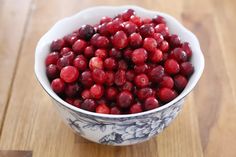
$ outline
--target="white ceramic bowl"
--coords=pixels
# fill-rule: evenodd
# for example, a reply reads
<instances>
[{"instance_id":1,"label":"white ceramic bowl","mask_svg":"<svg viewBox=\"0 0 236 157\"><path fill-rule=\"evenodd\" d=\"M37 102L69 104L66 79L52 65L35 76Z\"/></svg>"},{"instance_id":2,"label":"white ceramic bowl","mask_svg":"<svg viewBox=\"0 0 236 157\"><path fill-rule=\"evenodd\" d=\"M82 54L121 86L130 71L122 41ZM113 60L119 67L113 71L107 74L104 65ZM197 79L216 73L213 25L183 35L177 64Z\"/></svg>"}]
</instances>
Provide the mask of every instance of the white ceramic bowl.
<instances>
[{"instance_id":1,"label":"white ceramic bowl","mask_svg":"<svg viewBox=\"0 0 236 157\"><path fill-rule=\"evenodd\" d=\"M204 58L198 41L195 35L188 30L174 18L167 14L148 10L135 6L121 6L117 7L109 6L100 6L83 10L75 15L63 19L56 23L39 41L36 48L35 57L35 72L38 80L44 89L52 99L55 105L59 110L61 116L64 120L66 124L83 137L90 140L98 143L116 145L128 145L142 142L147 140L163 131L177 115L182 107L185 96L192 90L199 80L204 68ZM147 17L153 17L156 15L160 15L164 17L171 32L179 35L182 41L186 41L190 43L193 53L191 61L194 66L195 70L183 92L175 99L167 104L156 109L140 113L129 115L108 115L89 112L75 107L62 100L58 95L54 93L47 78L45 70L45 59L49 51L49 45L54 40L62 37L72 32L84 24L93 24L98 23L102 16L108 16L113 17L116 15L129 8L135 9L137 15L141 16L142 18Z\"/></svg>"}]
</instances>

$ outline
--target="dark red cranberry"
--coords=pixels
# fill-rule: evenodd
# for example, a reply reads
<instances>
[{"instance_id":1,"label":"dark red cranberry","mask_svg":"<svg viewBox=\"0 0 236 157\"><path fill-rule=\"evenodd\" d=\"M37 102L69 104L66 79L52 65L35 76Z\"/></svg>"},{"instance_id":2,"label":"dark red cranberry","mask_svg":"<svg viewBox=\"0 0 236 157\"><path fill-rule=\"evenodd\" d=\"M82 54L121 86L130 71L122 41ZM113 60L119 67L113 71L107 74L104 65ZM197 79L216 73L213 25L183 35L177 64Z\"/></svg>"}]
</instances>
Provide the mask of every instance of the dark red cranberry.
<instances>
[{"instance_id":1,"label":"dark red cranberry","mask_svg":"<svg viewBox=\"0 0 236 157\"><path fill-rule=\"evenodd\" d=\"M132 55L133 51L132 49L128 48L126 48L123 52L123 56L127 61L131 60Z\"/></svg>"},{"instance_id":2,"label":"dark red cranberry","mask_svg":"<svg viewBox=\"0 0 236 157\"><path fill-rule=\"evenodd\" d=\"M148 69L148 65L147 64L144 64L140 65L136 65L134 66L134 70L136 74L145 73L146 73Z\"/></svg>"},{"instance_id":3,"label":"dark red cranberry","mask_svg":"<svg viewBox=\"0 0 236 157\"><path fill-rule=\"evenodd\" d=\"M131 16L135 14L135 11L133 9L129 9L125 11L121 14L121 18L125 21L128 21L129 20Z\"/></svg>"},{"instance_id":4,"label":"dark red cranberry","mask_svg":"<svg viewBox=\"0 0 236 157\"><path fill-rule=\"evenodd\" d=\"M109 45L109 41L107 37L103 36L98 36L96 40L95 41L95 46L99 48L107 48Z\"/></svg>"},{"instance_id":5,"label":"dark red cranberry","mask_svg":"<svg viewBox=\"0 0 236 157\"><path fill-rule=\"evenodd\" d=\"M135 103L137 104L133 104L130 108L129 112L132 114L137 113L139 113L143 111L142 107L140 103Z\"/></svg>"},{"instance_id":6,"label":"dark red cranberry","mask_svg":"<svg viewBox=\"0 0 236 157\"><path fill-rule=\"evenodd\" d=\"M120 60L118 63L118 69L123 70L127 70L128 66L125 60Z\"/></svg>"},{"instance_id":7,"label":"dark red cranberry","mask_svg":"<svg viewBox=\"0 0 236 157\"><path fill-rule=\"evenodd\" d=\"M133 23L129 21L125 22L124 23L124 31L127 32L125 33L129 35L137 31L138 29L138 27Z\"/></svg>"},{"instance_id":8,"label":"dark red cranberry","mask_svg":"<svg viewBox=\"0 0 236 157\"><path fill-rule=\"evenodd\" d=\"M157 45L157 43L155 39L153 38L145 38L143 42L143 48L144 48L148 51L152 52L156 49Z\"/></svg>"},{"instance_id":9,"label":"dark red cranberry","mask_svg":"<svg viewBox=\"0 0 236 157\"><path fill-rule=\"evenodd\" d=\"M57 63L57 67L60 71L63 67L68 66L70 65L70 61L69 58L65 57L60 57L62 58L58 59Z\"/></svg>"},{"instance_id":10,"label":"dark red cranberry","mask_svg":"<svg viewBox=\"0 0 236 157\"><path fill-rule=\"evenodd\" d=\"M119 108L115 106L110 109L110 114L115 114L116 115L121 114L121 112Z\"/></svg>"},{"instance_id":11,"label":"dark red cranberry","mask_svg":"<svg viewBox=\"0 0 236 157\"><path fill-rule=\"evenodd\" d=\"M95 101L92 99L87 99L82 102L84 103L81 103L81 108L88 111L95 112L96 110L97 105Z\"/></svg>"},{"instance_id":12,"label":"dark red cranberry","mask_svg":"<svg viewBox=\"0 0 236 157\"><path fill-rule=\"evenodd\" d=\"M77 69L78 67L78 70L83 71L87 69L87 62L86 58L82 55L79 55L74 59L73 64Z\"/></svg>"},{"instance_id":13,"label":"dark red cranberry","mask_svg":"<svg viewBox=\"0 0 236 157\"><path fill-rule=\"evenodd\" d=\"M135 85L138 87L142 88L148 86L149 82L149 80L146 74L140 74L136 76L134 80Z\"/></svg>"},{"instance_id":14,"label":"dark red cranberry","mask_svg":"<svg viewBox=\"0 0 236 157\"><path fill-rule=\"evenodd\" d=\"M162 16L156 15L152 20L153 23L158 24L166 24L165 20Z\"/></svg>"},{"instance_id":15,"label":"dark red cranberry","mask_svg":"<svg viewBox=\"0 0 236 157\"><path fill-rule=\"evenodd\" d=\"M181 62L180 69L180 73L185 76L187 77L191 76L194 70L194 69L193 65L189 62L183 62L182 64Z\"/></svg>"},{"instance_id":16,"label":"dark red cranberry","mask_svg":"<svg viewBox=\"0 0 236 157\"><path fill-rule=\"evenodd\" d=\"M118 31L118 33L117 31L113 37L112 42L112 43L114 47L118 49L122 49L126 47L128 44L128 39L126 35L123 31Z\"/></svg>"},{"instance_id":17,"label":"dark red cranberry","mask_svg":"<svg viewBox=\"0 0 236 157\"><path fill-rule=\"evenodd\" d=\"M122 54L120 50L115 48L112 48L109 52L109 56L115 58L116 59L120 59L122 56Z\"/></svg>"},{"instance_id":18,"label":"dark red cranberry","mask_svg":"<svg viewBox=\"0 0 236 157\"><path fill-rule=\"evenodd\" d=\"M81 74L80 81L83 85L87 87L91 87L94 83L93 79L92 78L92 73L89 71L85 71Z\"/></svg>"},{"instance_id":19,"label":"dark red cranberry","mask_svg":"<svg viewBox=\"0 0 236 157\"><path fill-rule=\"evenodd\" d=\"M59 78L54 79L51 83L51 87L55 93L59 94L63 93L63 92L65 88L65 84L63 80Z\"/></svg>"},{"instance_id":20,"label":"dark red cranberry","mask_svg":"<svg viewBox=\"0 0 236 157\"><path fill-rule=\"evenodd\" d=\"M117 105L122 108L126 108L130 107L133 101L133 95L128 91L122 91L117 97Z\"/></svg>"},{"instance_id":21,"label":"dark red cranberry","mask_svg":"<svg viewBox=\"0 0 236 157\"><path fill-rule=\"evenodd\" d=\"M174 78L174 84L176 88L178 91L182 91L186 86L188 82L188 81L184 76L180 75L176 75Z\"/></svg>"},{"instance_id":22,"label":"dark red cranberry","mask_svg":"<svg viewBox=\"0 0 236 157\"><path fill-rule=\"evenodd\" d=\"M45 62L46 66L50 65L51 64L57 64L58 58L59 60L59 56L58 52L51 52L53 53L49 53L46 58Z\"/></svg>"},{"instance_id":23,"label":"dark red cranberry","mask_svg":"<svg viewBox=\"0 0 236 157\"><path fill-rule=\"evenodd\" d=\"M149 97L145 100L144 105L144 109L147 110L151 110L156 108L159 107L159 103L157 99L154 97Z\"/></svg>"},{"instance_id":24,"label":"dark red cranberry","mask_svg":"<svg viewBox=\"0 0 236 157\"><path fill-rule=\"evenodd\" d=\"M83 39L79 39L73 44L72 48L74 52L78 54L78 53L82 53L86 47L87 45L86 41L82 40Z\"/></svg>"},{"instance_id":25,"label":"dark red cranberry","mask_svg":"<svg viewBox=\"0 0 236 157\"><path fill-rule=\"evenodd\" d=\"M107 24L105 23L102 24L98 26L98 31L100 35L105 36L109 36L110 34L108 30L107 29Z\"/></svg>"},{"instance_id":26,"label":"dark red cranberry","mask_svg":"<svg viewBox=\"0 0 236 157\"><path fill-rule=\"evenodd\" d=\"M155 96L155 91L153 89L146 87L148 88L141 88L141 89L137 91L137 96L140 101L143 101L149 97Z\"/></svg>"},{"instance_id":27,"label":"dark red cranberry","mask_svg":"<svg viewBox=\"0 0 236 157\"><path fill-rule=\"evenodd\" d=\"M91 98L91 94L89 89L86 89L82 91L81 96L84 100L86 99L90 99Z\"/></svg>"},{"instance_id":28,"label":"dark red cranberry","mask_svg":"<svg viewBox=\"0 0 236 157\"><path fill-rule=\"evenodd\" d=\"M149 78L152 82L159 83L162 79L164 75L164 68L160 65L156 67L151 70L149 74Z\"/></svg>"},{"instance_id":29,"label":"dark red cranberry","mask_svg":"<svg viewBox=\"0 0 236 157\"><path fill-rule=\"evenodd\" d=\"M115 100L118 93L117 89L113 87L108 87L106 90L105 97L109 100Z\"/></svg>"},{"instance_id":30,"label":"dark red cranberry","mask_svg":"<svg viewBox=\"0 0 236 157\"><path fill-rule=\"evenodd\" d=\"M105 79L105 84L108 86L112 86L114 84L115 76L114 72L112 71L106 71L106 76L105 77L106 81Z\"/></svg>"},{"instance_id":31,"label":"dark red cranberry","mask_svg":"<svg viewBox=\"0 0 236 157\"><path fill-rule=\"evenodd\" d=\"M51 51L60 51L65 45L65 41L62 39L58 39L53 41L52 42L50 47Z\"/></svg>"},{"instance_id":32,"label":"dark red cranberry","mask_svg":"<svg viewBox=\"0 0 236 157\"><path fill-rule=\"evenodd\" d=\"M104 68L108 70L115 70L117 67L117 63L115 59L111 58L106 58L104 61Z\"/></svg>"},{"instance_id":33,"label":"dark red cranberry","mask_svg":"<svg viewBox=\"0 0 236 157\"><path fill-rule=\"evenodd\" d=\"M107 103L106 99L102 98L100 99L99 99L96 101L98 105L103 104L107 104Z\"/></svg>"},{"instance_id":34,"label":"dark red cranberry","mask_svg":"<svg viewBox=\"0 0 236 157\"><path fill-rule=\"evenodd\" d=\"M126 79L129 81L133 81L135 76L135 72L132 70L130 70L126 72Z\"/></svg>"},{"instance_id":35,"label":"dark red cranberry","mask_svg":"<svg viewBox=\"0 0 236 157\"><path fill-rule=\"evenodd\" d=\"M142 21L140 17L135 15L133 15L130 17L130 21L137 25L139 28L142 24Z\"/></svg>"},{"instance_id":36,"label":"dark red cranberry","mask_svg":"<svg viewBox=\"0 0 236 157\"><path fill-rule=\"evenodd\" d=\"M141 36L145 38L145 37L149 37L153 36L153 35L155 31L153 27L149 24L145 24L141 26L139 31L140 31Z\"/></svg>"},{"instance_id":37,"label":"dark red cranberry","mask_svg":"<svg viewBox=\"0 0 236 157\"><path fill-rule=\"evenodd\" d=\"M94 50L93 46L87 46L84 51L85 52L83 52L85 57L88 58L90 58L94 56Z\"/></svg>"},{"instance_id":38,"label":"dark red cranberry","mask_svg":"<svg viewBox=\"0 0 236 157\"><path fill-rule=\"evenodd\" d=\"M71 83L77 80L79 76L79 72L78 71L75 67L71 66L65 66L67 67L63 67L60 73L60 76L65 82L70 83Z\"/></svg>"},{"instance_id":39,"label":"dark red cranberry","mask_svg":"<svg viewBox=\"0 0 236 157\"><path fill-rule=\"evenodd\" d=\"M96 109L96 113L109 114L110 112L110 108L105 104L101 104L97 106Z\"/></svg>"},{"instance_id":40,"label":"dark red cranberry","mask_svg":"<svg viewBox=\"0 0 236 157\"><path fill-rule=\"evenodd\" d=\"M161 42L164 41L164 37L159 33L155 33L154 32L153 37L156 41L158 46L160 46Z\"/></svg>"},{"instance_id":41,"label":"dark red cranberry","mask_svg":"<svg viewBox=\"0 0 236 157\"><path fill-rule=\"evenodd\" d=\"M164 41L161 42L160 47L159 47L162 52L167 52L169 49L169 43L168 42L164 40Z\"/></svg>"},{"instance_id":42,"label":"dark red cranberry","mask_svg":"<svg viewBox=\"0 0 236 157\"><path fill-rule=\"evenodd\" d=\"M182 44L181 43L179 36L174 34L175 35L171 35L169 39L169 42L172 47L178 47Z\"/></svg>"},{"instance_id":43,"label":"dark red cranberry","mask_svg":"<svg viewBox=\"0 0 236 157\"><path fill-rule=\"evenodd\" d=\"M146 61L148 56L147 51L143 48L138 48L140 49L135 49L132 54L132 60L135 64L139 65L137 64L142 64Z\"/></svg>"},{"instance_id":44,"label":"dark red cranberry","mask_svg":"<svg viewBox=\"0 0 236 157\"><path fill-rule=\"evenodd\" d=\"M192 51L188 42L185 42L182 44L182 48L186 53L188 57L188 60L192 55Z\"/></svg>"},{"instance_id":45,"label":"dark red cranberry","mask_svg":"<svg viewBox=\"0 0 236 157\"><path fill-rule=\"evenodd\" d=\"M75 56L73 51L70 51L68 52L62 56L68 58L69 61L71 66L73 63L73 59L74 61Z\"/></svg>"},{"instance_id":46,"label":"dark red cranberry","mask_svg":"<svg viewBox=\"0 0 236 157\"><path fill-rule=\"evenodd\" d=\"M95 52L95 56L98 57L103 58L101 59L105 59L107 56L107 50L105 49L97 49Z\"/></svg>"},{"instance_id":47,"label":"dark red cranberry","mask_svg":"<svg viewBox=\"0 0 236 157\"><path fill-rule=\"evenodd\" d=\"M95 68L99 69L103 69L103 60L99 57L92 57L89 62L89 68L92 70L97 69Z\"/></svg>"},{"instance_id":48,"label":"dark red cranberry","mask_svg":"<svg viewBox=\"0 0 236 157\"><path fill-rule=\"evenodd\" d=\"M113 35L114 34L119 31L123 29L123 27L124 27L122 23L118 18L117 20L113 20L113 21L107 23L107 29L109 32L109 33Z\"/></svg>"},{"instance_id":49,"label":"dark red cranberry","mask_svg":"<svg viewBox=\"0 0 236 157\"><path fill-rule=\"evenodd\" d=\"M167 88L163 87L165 88L160 88L158 91L158 96L161 101L165 103L169 102L175 98L176 98L177 94L175 91L169 88Z\"/></svg>"},{"instance_id":50,"label":"dark red cranberry","mask_svg":"<svg viewBox=\"0 0 236 157\"><path fill-rule=\"evenodd\" d=\"M71 51L71 48L67 47L65 47L61 49L60 54L62 56L66 54Z\"/></svg>"},{"instance_id":51,"label":"dark red cranberry","mask_svg":"<svg viewBox=\"0 0 236 157\"><path fill-rule=\"evenodd\" d=\"M105 16L101 18L100 23L100 24L107 23L112 21L112 18L108 17L109 16Z\"/></svg>"},{"instance_id":52,"label":"dark red cranberry","mask_svg":"<svg viewBox=\"0 0 236 157\"><path fill-rule=\"evenodd\" d=\"M171 88L169 89L173 88L174 84L174 82L172 78L173 77L168 76L164 76L161 82L160 83L160 87L162 87Z\"/></svg>"},{"instance_id":53,"label":"dark red cranberry","mask_svg":"<svg viewBox=\"0 0 236 157\"><path fill-rule=\"evenodd\" d=\"M115 80L114 81L117 86L123 86L121 85L125 84L126 80L126 72L123 70L118 70L115 74Z\"/></svg>"},{"instance_id":54,"label":"dark red cranberry","mask_svg":"<svg viewBox=\"0 0 236 157\"><path fill-rule=\"evenodd\" d=\"M129 45L134 48L138 48L141 47L142 43L142 36L138 33L132 33L129 37Z\"/></svg>"},{"instance_id":55,"label":"dark red cranberry","mask_svg":"<svg viewBox=\"0 0 236 157\"><path fill-rule=\"evenodd\" d=\"M92 71L92 75L94 82L95 80L95 83L101 84L105 83L106 79L106 75L104 71L100 69L95 69Z\"/></svg>"},{"instance_id":56,"label":"dark red cranberry","mask_svg":"<svg viewBox=\"0 0 236 157\"><path fill-rule=\"evenodd\" d=\"M75 99L73 103L73 107L74 106L78 108L82 107L81 106L82 101L79 99Z\"/></svg>"},{"instance_id":57,"label":"dark red cranberry","mask_svg":"<svg viewBox=\"0 0 236 157\"><path fill-rule=\"evenodd\" d=\"M180 70L180 69L179 65L177 61L173 59L169 59L165 61L164 65L165 71L169 74L177 74Z\"/></svg>"},{"instance_id":58,"label":"dark red cranberry","mask_svg":"<svg viewBox=\"0 0 236 157\"><path fill-rule=\"evenodd\" d=\"M79 37L83 39L88 40L92 37L95 32L94 28L90 25L83 25L78 31Z\"/></svg>"},{"instance_id":59,"label":"dark red cranberry","mask_svg":"<svg viewBox=\"0 0 236 157\"><path fill-rule=\"evenodd\" d=\"M69 45L72 46L78 39L77 34L75 33L71 33L73 34L70 34L64 37L65 42Z\"/></svg>"},{"instance_id":60,"label":"dark red cranberry","mask_svg":"<svg viewBox=\"0 0 236 157\"><path fill-rule=\"evenodd\" d=\"M126 90L131 92L133 89L133 84L130 82L125 82L124 86L123 84L121 88L123 92L124 91Z\"/></svg>"},{"instance_id":61,"label":"dark red cranberry","mask_svg":"<svg viewBox=\"0 0 236 157\"><path fill-rule=\"evenodd\" d=\"M74 84L67 84L65 88L65 92L66 96L70 97L74 97L75 96L79 93L80 89L79 85L76 83L72 83Z\"/></svg>"},{"instance_id":62,"label":"dark red cranberry","mask_svg":"<svg viewBox=\"0 0 236 157\"><path fill-rule=\"evenodd\" d=\"M59 75L59 71L56 65L53 64L49 64L51 65L47 66L46 71L47 77L50 79L54 79L58 77Z\"/></svg>"},{"instance_id":63,"label":"dark red cranberry","mask_svg":"<svg viewBox=\"0 0 236 157\"><path fill-rule=\"evenodd\" d=\"M104 92L104 90L103 86L102 86L98 84L93 84L95 85L91 86L90 91L91 97L95 99L99 99L103 96Z\"/></svg>"},{"instance_id":64,"label":"dark red cranberry","mask_svg":"<svg viewBox=\"0 0 236 157\"><path fill-rule=\"evenodd\" d=\"M183 62L187 61L187 55L185 51L184 52L182 48L175 48L175 49L171 51L170 57L176 60L176 61L180 63Z\"/></svg>"},{"instance_id":65,"label":"dark red cranberry","mask_svg":"<svg viewBox=\"0 0 236 157\"><path fill-rule=\"evenodd\" d=\"M155 26L155 31L156 33L160 33L163 37L165 37L169 35L169 31L168 27L164 24L159 24Z\"/></svg>"}]
</instances>

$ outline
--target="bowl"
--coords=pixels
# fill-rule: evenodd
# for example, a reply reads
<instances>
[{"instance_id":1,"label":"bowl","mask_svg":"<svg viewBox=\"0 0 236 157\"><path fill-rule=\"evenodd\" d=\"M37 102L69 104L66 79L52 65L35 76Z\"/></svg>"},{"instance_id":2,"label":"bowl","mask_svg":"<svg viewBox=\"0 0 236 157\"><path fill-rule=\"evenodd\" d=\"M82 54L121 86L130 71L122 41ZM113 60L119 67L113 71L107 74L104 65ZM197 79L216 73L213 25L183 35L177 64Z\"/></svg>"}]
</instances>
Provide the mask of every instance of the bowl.
<instances>
[{"instance_id":1,"label":"bowl","mask_svg":"<svg viewBox=\"0 0 236 157\"><path fill-rule=\"evenodd\" d=\"M151 11L137 6L120 6L116 7L112 6L99 6L83 10L70 17L65 18L57 22L38 42L35 53L35 73L38 80L41 85L51 98L58 110L65 123L75 132L87 139L101 144L118 145L130 145L146 141L160 133L173 121L180 111L183 105L184 99L193 89L199 80L204 68L204 59L198 40L195 35L188 30L174 18L167 14L155 11ZM179 35L182 41L186 41L190 43L193 53L191 60L195 70L186 87L179 96L170 102L158 108L145 112L127 115L109 115L90 112L74 107L63 100L51 89L49 80L47 78L45 70L45 59L49 51L50 43L55 39L61 38L66 35L72 32L84 24L94 24L98 22L101 17L106 16L114 17L116 15L129 8L135 9L137 15L141 16L142 18L149 17L154 17L156 14L164 17L170 30L170 33L174 33Z\"/></svg>"}]
</instances>

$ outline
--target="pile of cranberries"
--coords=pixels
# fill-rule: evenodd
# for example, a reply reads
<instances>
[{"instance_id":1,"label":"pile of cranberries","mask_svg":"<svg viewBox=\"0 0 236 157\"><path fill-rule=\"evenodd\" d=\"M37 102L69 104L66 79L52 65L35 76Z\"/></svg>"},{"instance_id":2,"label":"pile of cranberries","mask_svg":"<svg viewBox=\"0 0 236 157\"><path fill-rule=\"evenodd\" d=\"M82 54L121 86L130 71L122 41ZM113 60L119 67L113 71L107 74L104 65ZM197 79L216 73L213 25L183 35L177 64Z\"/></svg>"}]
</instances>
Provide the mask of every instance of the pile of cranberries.
<instances>
[{"instance_id":1,"label":"pile of cranberries","mask_svg":"<svg viewBox=\"0 0 236 157\"><path fill-rule=\"evenodd\" d=\"M170 34L164 18L160 16L156 16L153 18L146 18L142 19L136 15L134 10L129 9L113 18L107 17L102 17L99 24L93 26L89 25L84 25L77 30L61 39L54 40L50 46L50 52L47 56L45 61L46 67L46 73L51 83L51 86L54 92L67 102L79 108L93 112L108 114L129 114L141 112L154 109L174 99L185 87L189 78L194 70L193 66L189 61L192 55L189 43L181 41L178 35L174 34Z\"/></svg>"}]
</instances>

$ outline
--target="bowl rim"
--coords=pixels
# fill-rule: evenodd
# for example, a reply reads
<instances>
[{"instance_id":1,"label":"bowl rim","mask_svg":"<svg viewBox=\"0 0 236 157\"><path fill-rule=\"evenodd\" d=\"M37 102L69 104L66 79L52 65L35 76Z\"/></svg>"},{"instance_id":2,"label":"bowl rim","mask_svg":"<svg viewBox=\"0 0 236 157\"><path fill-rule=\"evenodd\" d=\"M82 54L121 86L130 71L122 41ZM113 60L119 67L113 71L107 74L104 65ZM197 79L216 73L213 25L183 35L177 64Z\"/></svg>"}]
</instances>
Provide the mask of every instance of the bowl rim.
<instances>
[{"instance_id":1,"label":"bowl rim","mask_svg":"<svg viewBox=\"0 0 236 157\"><path fill-rule=\"evenodd\" d=\"M40 84L43 88L53 100L54 100L65 107L77 112L79 112L83 114L104 118L128 118L147 115L150 114L163 110L171 106L182 99L189 94L196 85L202 75L205 64L203 53L202 53L199 42L196 36L173 17L168 14L161 12L152 10L148 10L138 6L134 5L111 6L110 6L106 5L108 6L100 6L90 7L86 9L82 10L75 14L71 16L62 19L55 23L40 39L37 44L35 51L35 61L34 70L36 77ZM154 13L161 16L168 17L168 19L176 25L186 33L190 35L191 36L194 43L197 48L197 51L193 53L198 53L199 57L199 66L200 66L199 70L193 73L197 73L196 76L192 82L193 83L189 85L189 88L187 88L183 91L173 100L164 105L152 110L142 112L133 114L116 115L112 114L104 114L87 111L76 107L66 102L54 93L50 91L50 85L49 88L41 76L39 69L40 64L37 58L40 56L39 50L43 43L43 42L52 31L53 30L59 25L60 25L66 21L76 18L82 14L88 13L94 10L115 9L128 9L130 8L136 10L142 11L150 14L154 14Z\"/></svg>"}]
</instances>

